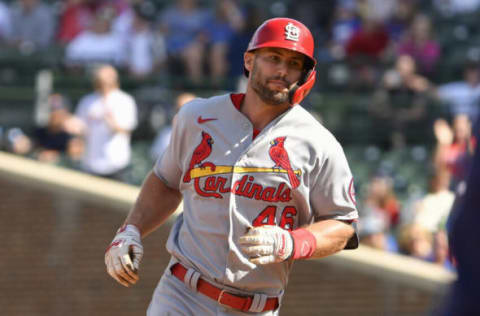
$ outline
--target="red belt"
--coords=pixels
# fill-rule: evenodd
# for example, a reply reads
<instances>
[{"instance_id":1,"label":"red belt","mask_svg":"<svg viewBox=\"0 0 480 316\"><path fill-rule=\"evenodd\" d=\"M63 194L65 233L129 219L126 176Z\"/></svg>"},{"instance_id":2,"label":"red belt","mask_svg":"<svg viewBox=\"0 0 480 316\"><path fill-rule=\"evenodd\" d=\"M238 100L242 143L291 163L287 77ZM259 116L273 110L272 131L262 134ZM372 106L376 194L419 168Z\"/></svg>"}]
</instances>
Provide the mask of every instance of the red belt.
<instances>
[{"instance_id":1,"label":"red belt","mask_svg":"<svg viewBox=\"0 0 480 316\"><path fill-rule=\"evenodd\" d=\"M217 302L222 305L228 306L232 308L246 312L249 311L253 301L254 296L242 296L230 293L213 285L202 278L198 278L197 291ZM188 269L179 263L176 263L170 268L173 275L183 282ZM278 307L278 298L274 297L275 298L268 298L262 311L262 312L274 310Z\"/></svg>"}]
</instances>

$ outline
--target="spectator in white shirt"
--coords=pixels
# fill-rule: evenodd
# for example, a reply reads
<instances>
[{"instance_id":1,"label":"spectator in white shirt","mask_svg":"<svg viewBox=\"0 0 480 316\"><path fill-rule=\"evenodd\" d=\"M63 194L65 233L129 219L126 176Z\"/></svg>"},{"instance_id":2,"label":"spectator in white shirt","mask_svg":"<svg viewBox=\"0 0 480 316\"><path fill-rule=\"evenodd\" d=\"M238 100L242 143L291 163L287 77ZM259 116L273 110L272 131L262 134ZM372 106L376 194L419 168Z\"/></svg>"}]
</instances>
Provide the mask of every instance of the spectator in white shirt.
<instances>
[{"instance_id":1,"label":"spectator in white shirt","mask_svg":"<svg viewBox=\"0 0 480 316\"><path fill-rule=\"evenodd\" d=\"M82 170L97 175L124 181L128 181L129 166L131 158L131 134L137 124L137 108L133 97L119 89L118 76L117 71L111 65L101 65L94 71L94 85L96 91L84 97L80 101L76 110L75 118L69 120L66 124L67 130L73 133L83 135L85 142L85 152L82 159Z\"/></svg>"},{"instance_id":2,"label":"spectator in white shirt","mask_svg":"<svg viewBox=\"0 0 480 316\"><path fill-rule=\"evenodd\" d=\"M120 67L124 60L124 46L121 37L111 31L111 26L115 13L112 7L107 6L103 8L96 14L92 27L88 30L82 32L69 43L66 48L66 60L68 66L86 66L90 64L102 62L105 63L112 63Z\"/></svg>"}]
</instances>

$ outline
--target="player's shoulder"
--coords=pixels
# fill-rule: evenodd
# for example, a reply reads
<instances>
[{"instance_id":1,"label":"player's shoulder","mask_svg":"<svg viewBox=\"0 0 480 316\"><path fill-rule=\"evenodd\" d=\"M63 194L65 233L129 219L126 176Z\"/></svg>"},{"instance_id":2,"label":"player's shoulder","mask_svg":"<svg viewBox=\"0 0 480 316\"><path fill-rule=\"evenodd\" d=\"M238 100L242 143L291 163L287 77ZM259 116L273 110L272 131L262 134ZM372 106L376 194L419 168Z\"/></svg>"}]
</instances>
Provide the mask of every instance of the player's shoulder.
<instances>
[{"instance_id":1,"label":"player's shoulder","mask_svg":"<svg viewBox=\"0 0 480 316\"><path fill-rule=\"evenodd\" d=\"M293 131L289 133L291 139L293 139L299 145L298 149L304 147L308 148L309 152L314 154L315 157L318 157L321 164L326 161L335 161L336 163L340 163L345 160L345 155L343 147L331 131L326 128L318 119L305 109L299 106L295 106L293 115L289 118L290 122L293 126Z\"/></svg>"},{"instance_id":2,"label":"player's shoulder","mask_svg":"<svg viewBox=\"0 0 480 316\"><path fill-rule=\"evenodd\" d=\"M311 113L304 108L300 106L295 106L291 110L287 119L288 121L287 123L293 127L298 133L297 134L309 141L315 144L322 144L323 147L331 145L332 146L336 146L339 144L335 136L320 122L320 118L316 117Z\"/></svg>"},{"instance_id":3,"label":"player's shoulder","mask_svg":"<svg viewBox=\"0 0 480 316\"><path fill-rule=\"evenodd\" d=\"M217 114L225 108L225 104L229 102L231 103L230 98L228 93L223 95L214 96L205 98L198 97L188 102L184 105L180 109L178 114L179 118L187 120L190 119L196 119L200 115L204 115Z\"/></svg>"}]
</instances>

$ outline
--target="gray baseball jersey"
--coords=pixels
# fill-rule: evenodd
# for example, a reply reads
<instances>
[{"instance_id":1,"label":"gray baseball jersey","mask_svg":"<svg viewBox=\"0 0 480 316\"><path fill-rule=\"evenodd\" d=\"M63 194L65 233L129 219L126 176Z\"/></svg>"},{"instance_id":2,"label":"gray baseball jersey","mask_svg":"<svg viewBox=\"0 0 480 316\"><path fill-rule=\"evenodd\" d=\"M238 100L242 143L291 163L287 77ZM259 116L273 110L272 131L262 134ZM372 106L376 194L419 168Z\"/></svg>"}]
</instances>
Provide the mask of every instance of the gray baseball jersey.
<instances>
[{"instance_id":1,"label":"gray baseball jersey","mask_svg":"<svg viewBox=\"0 0 480 316\"><path fill-rule=\"evenodd\" d=\"M250 263L239 247L238 240L250 227L266 224L279 225L289 231L321 219L355 220L358 216L354 199L353 178L343 151L336 139L301 106L294 106L271 122L255 137L252 123L234 106L243 95L223 95L205 99L197 99L185 105L178 114L169 147L156 163L154 171L168 186L179 190L183 194L184 212L176 219L167 243L167 249L173 256L186 265L197 270L206 278L226 286L250 292L259 292L272 296L281 296L286 285L292 261L261 266Z\"/></svg>"}]
</instances>

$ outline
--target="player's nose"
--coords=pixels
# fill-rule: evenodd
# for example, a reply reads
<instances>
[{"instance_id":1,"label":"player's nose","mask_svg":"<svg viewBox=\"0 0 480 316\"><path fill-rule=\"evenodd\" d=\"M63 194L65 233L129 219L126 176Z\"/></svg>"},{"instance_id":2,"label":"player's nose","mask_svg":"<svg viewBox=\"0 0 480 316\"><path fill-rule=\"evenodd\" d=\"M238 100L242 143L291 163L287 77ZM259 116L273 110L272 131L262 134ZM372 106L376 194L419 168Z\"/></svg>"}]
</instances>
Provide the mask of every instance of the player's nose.
<instances>
[{"instance_id":1,"label":"player's nose","mask_svg":"<svg viewBox=\"0 0 480 316\"><path fill-rule=\"evenodd\" d=\"M288 72L288 65L286 61L285 60L277 64L276 71L276 76L280 78L285 78Z\"/></svg>"}]
</instances>

